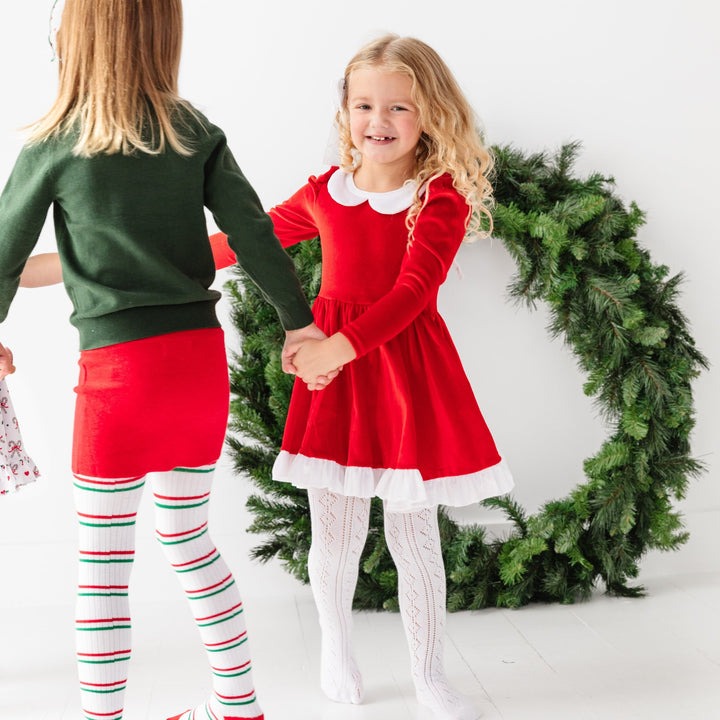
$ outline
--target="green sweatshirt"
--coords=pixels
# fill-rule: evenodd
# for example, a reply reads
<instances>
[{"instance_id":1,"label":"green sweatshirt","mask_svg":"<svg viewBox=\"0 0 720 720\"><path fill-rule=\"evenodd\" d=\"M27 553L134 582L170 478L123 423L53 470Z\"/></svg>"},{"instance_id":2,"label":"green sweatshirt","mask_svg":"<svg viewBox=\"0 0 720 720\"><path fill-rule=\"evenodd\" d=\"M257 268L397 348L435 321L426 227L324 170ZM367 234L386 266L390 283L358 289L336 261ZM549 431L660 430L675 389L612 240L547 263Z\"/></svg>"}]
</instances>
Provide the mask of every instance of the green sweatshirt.
<instances>
[{"instance_id":1,"label":"green sweatshirt","mask_svg":"<svg viewBox=\"0 0 720 720\"><path fill-rule=\"evenodd\" d=\"M195 119L188 111L184 135L190 138L194 153L186 158L169 149L157 156L145 153L104 155L84 158L73 155L74 135L26 146L21 152L0 199L0 323L6 316L26 260L35 246L51 204L64 283L74 308L69 321L79 329L80 349L90 349L175 331L219 326L214 307L221 293L209 289L215 275L204 208L208 208L220 229L225 232L241 266L276 309L285 330L301 328L314 321L290 260L273 233L272 223L227 146L224 133L200 114Z\"/></svg>"}]
</instances>

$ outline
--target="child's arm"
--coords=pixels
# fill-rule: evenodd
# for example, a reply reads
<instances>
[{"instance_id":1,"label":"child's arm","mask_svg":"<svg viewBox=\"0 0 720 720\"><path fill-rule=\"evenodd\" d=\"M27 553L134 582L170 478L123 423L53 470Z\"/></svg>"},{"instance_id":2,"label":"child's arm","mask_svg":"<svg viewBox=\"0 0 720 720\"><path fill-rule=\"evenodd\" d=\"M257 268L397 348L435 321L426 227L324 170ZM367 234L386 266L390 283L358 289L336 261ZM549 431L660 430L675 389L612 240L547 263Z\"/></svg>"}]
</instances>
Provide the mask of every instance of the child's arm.
<instances>
[{"instance_id":1,"label":"child's arm","mask_svg":"<svg viewBox=\"0 0 720 720\"><path fill-rule=\"evenodd\" d=\"M58 253L41 253L30 256L26 263L20 278L20 286L32 288L47 286L62 282L62 268ZM216 233L210 237L210 242L216 269L221 269L236 263L236 256L227 243L227 237L221 233Z\"/></svg>"},{"instance_id":2,"label":"child's arm","mask_svg":"<svg viewBox=\"0 0 720 720\"><path fill-rule=\"evenodd\" d=\"M271 208L269 214L273 222L273 229L284 248L300 242L318 237L319 229L314 216L314 210L320 186L318 178L312 176L305 185L284 202Z\"/></svg>"},{"instance_id":3,"label":"child's arm","mask_svg":"<svg viewBox=\"0 0 720 720\"><path fill-rule=\"evenodd\" d=\"M317 237L319 232L312 213L318 190L318 185L316 177L311 177L306 185L299 189L293 196L283 203L272 208L269 213L273 223L274 231L283 246L287 247L301 241ZM302 330L287 331L282 354L282 368L284 372L300 375L294 363L294 358L299 349L305 342L325 340L327 336L314 324ZM237 260L225 234L217 233L210 236L210 241L217 270L234 264ZM342 362L332 365L326 372L318 373L310 380L309 371L305 369L306 381L310 390L323 389L337 376L342 368ZM303 352L303 356L309 353L309 349Z\"/></svg>"},{"instance_id":4,"label":"child's arm","mask_svg":"<svg viewBox=\"0 0 720 720\"><path fill-rule=\"evenodd\" d=\"M8 311L19 285L20 276L28 258L32 253L46 219L48 211L54 200L55 184L52 159L46 142L23 147L0 198L0 323L7 317Z\"/></svg>"},{"instance_id":5,"label":"child's arm","mask_svg":"<svg viewBox=\"0 0 720 720\"><path fill-rule=\"evenodd\" d=\"M20 279L20 286L33 288L51 285L62 282L62 269L58 253L41 253L29 257L22 272Z\"/></svg>"},{"instance_id":6,"label":"child's arm","mask_svg":"<svg viewBox=\"0 0 720 720\"><path fill-rule=\"evenodd\" d=\"M12 351L8 348L6 348L0 343L0 380L3 380L6 376L15 372L15 367L13 363L13 356Z\"/></svg>"},{"instance_id":7,"label":"child's arm","mask_svg":"<svg viewBox=\"0 0 720 720\"><path fill-rule=\"evenodd\" d=\"M339 367L381 345L403 331L429 304L445 279L464 236L468 212L467 202L453 188L450 178L443 177L432 182L428 188L428 197L417 219L412 243L406 254L393 288L358 317L326 341L301 348L293 359L298 375L310 385L314 382L315 374Z\"/></svg>"},{"instance_id":8,"label":"child's arm","mask_svg":"<svg viewBox=\"0 0 720 720\"><path fill-rule=\"evenodd\" d=\"M216 145L205 165L204 201L219 229L228 236L228 243L246 274L258 287L265 299L274 307L285 330L301 329L313 324L313 315L296 274L292 260L283 249L273 231L272 221L263 209L256 193L241 171L227 146L225 136L219 129L209 126L209 134Z\"/></svg>"},{"instance_id":9,"label":"child's arm","mask_svg":"<svg viewBox=\"0 0 720 720\"><path fill-rule=\"evenodd\" d=\"M430 182L424 206L417 217L411 244L407 250L394 285L390 291L367 309L364 313L342 328L342 332L360 356L390 340L407 327L428 305L436 297L440 286L445 280L464 237L470 209L465 200L453 187L449 177L444 176Z\"/></svg>"},{"instance_id":10,"label":"child's arm","mask_svg":"<svg viewBox=\"0 0 720 720\"><path fill-rule=\"evenodd\" d=\"M315 177L311 177L306 185L301 188L288 200L272 208L268 213L272 219L274 232L283 247L287 247L299 242L317 237L319 232L313 218L311 209L317 195L317 185ZM217 232L209 237L216 269L222 269L237 263L237 258L228 241L228 236L221 232Z\"/></svg>"},{"instance_id":11,"label":"child's arm","mask_svg":"<svg viewBox=\"0 0 720 720\"><path fill-rule=\"evenodd\" d=\"M215 233L209 237L211 248L216 269L223 269L237 263L237 259L235 253L229 246L227 236L223 233Z\"/></svg>"}]
</instances>

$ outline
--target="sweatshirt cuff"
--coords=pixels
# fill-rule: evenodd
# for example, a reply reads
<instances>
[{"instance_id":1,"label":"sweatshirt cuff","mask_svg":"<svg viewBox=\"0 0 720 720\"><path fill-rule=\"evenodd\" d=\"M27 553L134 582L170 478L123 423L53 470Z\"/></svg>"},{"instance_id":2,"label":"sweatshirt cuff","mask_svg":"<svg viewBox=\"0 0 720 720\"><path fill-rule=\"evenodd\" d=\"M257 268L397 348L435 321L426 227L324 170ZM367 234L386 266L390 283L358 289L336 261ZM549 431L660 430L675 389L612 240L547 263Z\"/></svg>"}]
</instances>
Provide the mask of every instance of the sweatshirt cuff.
<instances>
[{"instance_id":1,"label":"sweatshirt cuff","mask_svg":"<svg viewBox=\"0 0 720 720\"><path fill-rule=\"evenodd\" d=\"M282 326L285 331L296 330L306 327L314 322L314 317L312 311L307 304L303 302L302 304L296 302L292 307L280 308L276 308Z\"/></svg>"}]
</instances>

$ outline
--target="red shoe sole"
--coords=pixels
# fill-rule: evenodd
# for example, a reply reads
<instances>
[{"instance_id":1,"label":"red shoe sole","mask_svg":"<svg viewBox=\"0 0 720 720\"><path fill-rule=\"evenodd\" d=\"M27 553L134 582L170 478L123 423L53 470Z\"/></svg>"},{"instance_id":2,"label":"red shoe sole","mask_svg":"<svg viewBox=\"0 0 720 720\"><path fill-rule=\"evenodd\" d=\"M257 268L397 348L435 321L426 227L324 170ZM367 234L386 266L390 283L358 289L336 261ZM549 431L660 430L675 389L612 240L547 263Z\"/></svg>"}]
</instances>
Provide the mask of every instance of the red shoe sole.
<instances>
[{"instance_id":1,"label":"red shoe sole","mask_svg":"<svg viewBox=\"0 0 720 720\"><path fill-rule=\"evenodd\" d=\"M229 716L225 716L223 720L264 720L264 714L251 718L243 717ZM177 715L167 719L168 720L179 720L182 716L191 711L187 710Z\"/></svg>"}]
</instances>

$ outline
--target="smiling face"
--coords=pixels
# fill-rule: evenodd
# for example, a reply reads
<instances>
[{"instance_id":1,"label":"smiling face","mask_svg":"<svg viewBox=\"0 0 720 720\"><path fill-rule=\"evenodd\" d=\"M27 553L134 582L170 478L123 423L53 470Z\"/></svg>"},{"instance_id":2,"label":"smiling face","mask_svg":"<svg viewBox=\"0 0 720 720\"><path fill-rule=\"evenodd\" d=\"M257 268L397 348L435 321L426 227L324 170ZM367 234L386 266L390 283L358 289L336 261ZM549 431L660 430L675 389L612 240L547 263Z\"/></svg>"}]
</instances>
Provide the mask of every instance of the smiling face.
<instances>
[{"instance_id":1,"label":"smiling face","mask_svg":"<svg viewBox=\"0 0 720 720\"><path fill-rule=\"evenodd\" d=\"M412 80L401 72L390 72L373 66L356 69L350 76L347 99L347 105L352 142L362 156L361 175L384 175L388 178L400 179L400 184L414 174L416 149L421 133L419 122L419 111L411 98Z\"/></svg>"}]
</instances>

